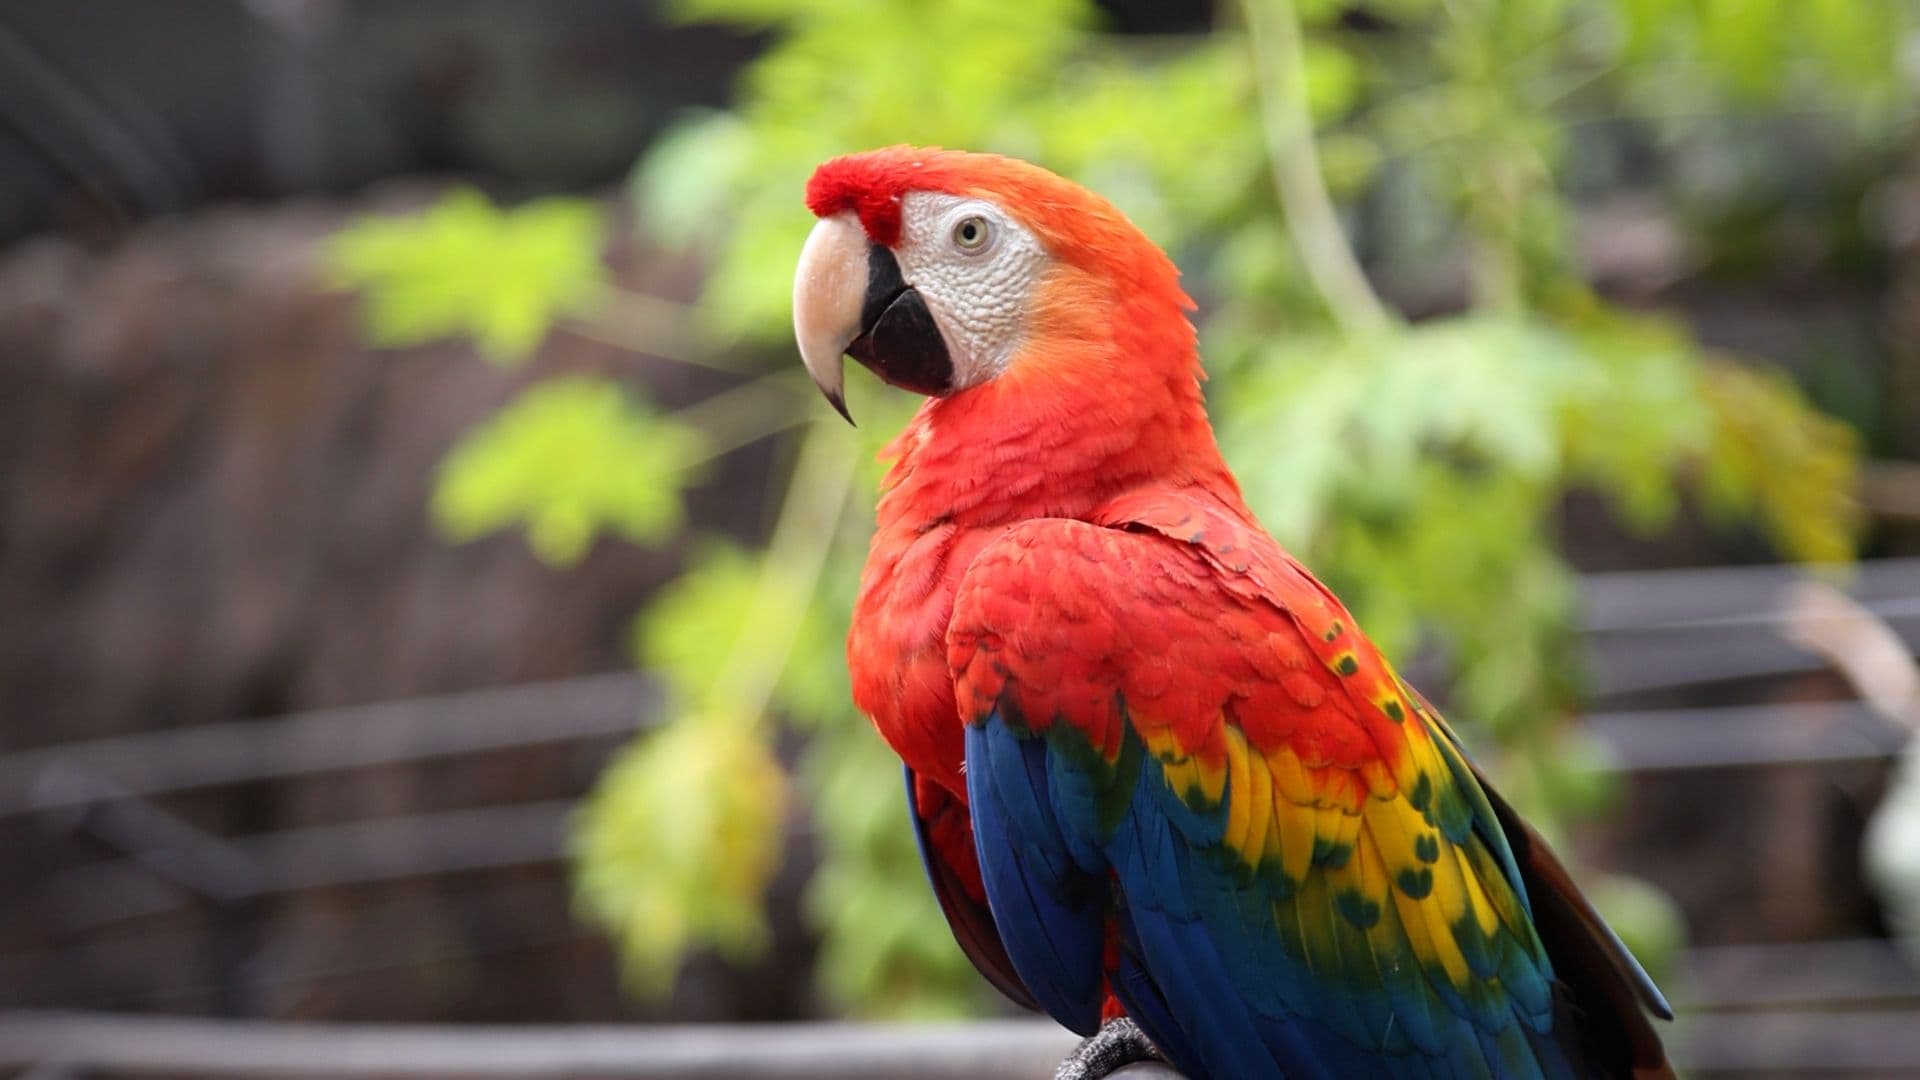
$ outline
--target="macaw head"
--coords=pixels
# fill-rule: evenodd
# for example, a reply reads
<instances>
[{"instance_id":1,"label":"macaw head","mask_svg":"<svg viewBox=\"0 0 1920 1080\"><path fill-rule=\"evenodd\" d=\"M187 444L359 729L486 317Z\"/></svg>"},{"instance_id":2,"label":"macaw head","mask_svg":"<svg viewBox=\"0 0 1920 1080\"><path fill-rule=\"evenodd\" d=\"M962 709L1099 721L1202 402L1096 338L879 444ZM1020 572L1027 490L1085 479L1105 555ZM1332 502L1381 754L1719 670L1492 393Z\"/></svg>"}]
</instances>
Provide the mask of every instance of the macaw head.
<instances>
[{"instance_id":1,"label":"macaw head","mask_svg":"<svg viewBox=\"0 0 1920 1080\"><path fill-rule=\"evenodd\" d=\"M807 187L806 204L819 219L801 252L794 288L794 328L802 357L817 386L849 421L843 393L843 355L851 355L891 385L940 399L985 386L1040 390L1039 380L1092 386L1159 368L1191 383L1197 374L1187 299L1170 260L1106 200L1037 166L1000 156L898 146L833 159L818 168Z\"/></svg>"}]
</instances>

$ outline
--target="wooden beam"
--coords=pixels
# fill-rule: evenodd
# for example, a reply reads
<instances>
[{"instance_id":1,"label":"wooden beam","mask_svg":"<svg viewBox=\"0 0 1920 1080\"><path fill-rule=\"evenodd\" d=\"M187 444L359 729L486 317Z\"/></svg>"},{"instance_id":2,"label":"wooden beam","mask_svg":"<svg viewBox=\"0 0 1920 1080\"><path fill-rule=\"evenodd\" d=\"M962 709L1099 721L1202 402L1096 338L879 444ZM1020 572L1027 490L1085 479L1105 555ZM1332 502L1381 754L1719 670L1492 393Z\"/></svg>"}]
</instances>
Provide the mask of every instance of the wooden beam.
<instances>
[{"instance_id":1,"label":"wooden beam","mask_svg":"<svg viewBox=\"0 0 1920 1080\"><path fill-rule=\"evenodd\" d=\"M566 821L577 806L571 797L549 801L380 818L223 840L223 845L257 869L257 893L265 895L548 863L563 855ZM1815 703L1717 708L1593 713L1586 718L1591 730L1612 747L1627 772L1750 767L1787 764L1853 764L1885 761L1903 747L1906 734L1855 703ZM133 859L112 859L84 865L56 875L45 883L74 927L94 926L169 910L185 902L185 896Z\"/></svg>"},{"instance_id":2,"label":"wooden beam","mask_svg":"<svg viewBox=\"0 0 1920 1080\"><path fill-rule=\"evenodd\" d=\"M910 1075L928 1080L1045 1077L1077 1041L1073 1034L1046 1021L1021 1020L945 1025L884 1026L859 1024L442 1026L290 1023L59 1013L0 1013L0 1069L23 1069L46 1063L109 1078L184 1074L198 1077L611 1078L847 1078L851 1080L887 1080ZM1168 1069L1128 1072L1128 1080L1174 1080Z\"/></svg>"},{"instance_id":3,"label":"wooden beam","mask_svg":"<svg viewBox=\"0 0 1920 1080\"><path fill-rule=\"evenodd\" d=\"M0 1012L0 1070L47 1068L96 1077L307 1078L572 1078L790 1080L875 1080L910 1075L928 1080L1043 1077L1075 1043L1074 1035L1043 1020L1007 1020L945 1025L876 1025L872 1024L443 1026L232 1021L104 1014ZM1829 1071L1907 1076L1920 1069L1920 1011L1834 1012L1821 1009L1686 1015L1663 1031L1675 1062L1692 1076L1721 1074L1797 1076ZM1179 1080L1169 1069L1136 1065L1118 1074L1126 1080Z\"/></svg>"},{"instance_id":4,"label":"wooden beam","mask_svg":"<svg viewBox=\"0 0 1920 1080\"><path fill-rule=\"evenodd\" d=\"M1683 1017L1668 1040L1672 1057L1692 1076L1728 1073L1746 1077L1765 1075L1794 1078L1816 1073L1829 1075L1920 1076L1920 1011L1898 1010L1863 1012L1809 1010L1729 1013Z\"/></svg>"}]
</instances>

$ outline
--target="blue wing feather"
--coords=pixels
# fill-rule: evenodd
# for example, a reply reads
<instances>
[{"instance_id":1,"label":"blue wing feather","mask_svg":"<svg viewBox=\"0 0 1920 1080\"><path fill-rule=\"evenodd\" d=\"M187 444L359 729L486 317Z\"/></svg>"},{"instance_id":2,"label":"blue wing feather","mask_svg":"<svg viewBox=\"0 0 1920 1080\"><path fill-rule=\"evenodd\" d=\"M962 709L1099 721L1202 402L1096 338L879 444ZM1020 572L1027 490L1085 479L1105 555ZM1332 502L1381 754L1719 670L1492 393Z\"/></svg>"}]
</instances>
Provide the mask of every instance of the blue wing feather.
<instances>
[{"instance_id":1,"label":"blue wing feather","mask_svg":"<svg viewBox=\"0 0 1920 1080\"><path fill-rule=\"evenodd\" d=\"M1046 747L1040 740L1017 738L1003 722L967 728L966 747L968 793L989 904L1017 974L1046 1011L1065 1026L1085 1036L1098 1030L1103 999L1104 882L1080 869L1069 852L1045 793Z\"/></svg>"},{"instance_id":2,"label":"blue wing feather","mask_svg":"<svg viewBox=\"0 0 1920 1080\"><path fill-rule=\"evenodd\" d=\"M1202 861L1161 812L1156 800L1142 793L1112 848L1121 893L1151 971L1164 979L1176 1026L1174 1034L1147 1029L1156 1037L1191 1044L1182 1068L1190 1076L1254 1077L1286 1074L1305 1077L1326 1076L1327 1060L1300 1031L1290 1015L1257 1013L1227 968L1218 931L1191 898L1203 890L1182 883L1219 873L1197 865Z\"/></svg>"},{"instance_id":3,"label":"blue wing feather","mask_svg":"<svg viewBox=\"0 0 1920 1080\"><path fill-rule=\"evenodd\" d=\"M934 824L925 817L926 812L941 816L968 813L958 798L941 788L931 796L932 806L923 805L923 796L914 769L905 766L904 771L908 809L923 866L932 889L958 945L980 973L1005 997L1026 1009L1041 1011L1041 1006L1018 978L984 898L975 896L949 860L963 859L978 863L970 840L957 851L942 851L933 839ZM965 826L970 836L971 821Z\"/></svg>"},{"instance_id":4,"label":"blue wing feather","mask_svg":"<svg viewBox=\"0 0 1920 1080\"><path fill-rule=\"evenodd\" d=\"M1008 724L996 713L966 729L969 794L989 902L1019 976L1049 1014L1083 1035L1097 1028L1104 987L1103 936L1107 915L1118 912L1121 953L1110 987L1171 1060L1191 1077L1344 1076L1422 1077L1447 1076L1555 1077L1574 1074L1562 1055L1510 1012L1478 1024L1459 1014L1466 1002L1446 1003L1407 956L1374 956L1366 936L1350 930L1321 888L1310 887L1278 900L1223 859L1212 858L1205 838L1219 842L1223 813L1169 797L1156 760L1148 755L1120 820L1095 832L1098 780L1063 762L1058 739L1034 736Z\"/></svg>"}]
</instances>

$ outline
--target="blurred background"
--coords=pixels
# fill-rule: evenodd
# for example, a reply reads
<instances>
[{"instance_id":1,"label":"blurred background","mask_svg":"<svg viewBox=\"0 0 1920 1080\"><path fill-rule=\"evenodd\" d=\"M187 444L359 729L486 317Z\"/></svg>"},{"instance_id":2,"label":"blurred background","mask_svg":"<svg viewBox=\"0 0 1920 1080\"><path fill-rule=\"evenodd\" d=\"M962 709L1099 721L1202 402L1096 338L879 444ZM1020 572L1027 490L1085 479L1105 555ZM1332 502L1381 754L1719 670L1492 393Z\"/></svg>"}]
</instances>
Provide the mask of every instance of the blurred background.
<instances>
[{"instance_id":1,"label":"blurred background","mask_svg":"<svg viewBox=\"0 0 1920 1080\"><path fill-rule=\"evenodd\" d=\"M1696 1075L1920 1075L1920 515L1920 7L1853 0L870 0L827 6L795 0L94 0L3 0L0 43L0 1069L44 1075L331 1075L327 1043L291 1064L221 1054L271 1021L460 1023L472 1058L491 1024L958 1019L1006 1015L951 942L917 864L893 759L849 704L841 648L885 443L915 402L855 374L850 431L815 396L792 353L786 307L811 167L834 154L900 141L1002 151L1040 162L1106 193L1176 257L1196 298L1215 425L1256 509L1453 718L1500 786L1554 837L1682 1010L1669 1042ZM167 1042L129 1015L233 1019Z\"/></svg>"}]
</instances>

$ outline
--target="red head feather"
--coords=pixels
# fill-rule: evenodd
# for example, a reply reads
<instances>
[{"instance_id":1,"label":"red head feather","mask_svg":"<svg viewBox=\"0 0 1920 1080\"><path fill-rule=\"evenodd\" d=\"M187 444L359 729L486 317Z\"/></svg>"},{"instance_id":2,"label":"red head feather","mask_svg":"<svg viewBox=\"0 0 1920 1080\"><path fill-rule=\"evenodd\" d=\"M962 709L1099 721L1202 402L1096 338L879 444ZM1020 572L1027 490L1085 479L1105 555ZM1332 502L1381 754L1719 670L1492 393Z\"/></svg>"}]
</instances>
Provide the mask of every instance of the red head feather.
<instances>
[{"instance_id":1,"label":"red head feather","mask_svg":"<svg viewBox=\"0 0 1920 1080\"><path fill-rule=\"evenodd\" d=\"M855 211L872 242L891 247L898 241L902 197L909 190L949 190L948 185L932 183L943 170L927 173L927 160L952 156L946 152L898 146L833 159L819 166L806 187L806 205L818 217L827 217L850 209Z\"/></svg>"},{"instance_id":2,"label":"red head feather","mask_svg":"<svg viewBox=\"0 0 1920 1080\"><path fill-rule=\"evenodd\" d=\"M891 247L899 241L902 198L907 192L926 191L988 199L1012 214L1040 236L1055 257L1173 301L1179 309L1191 309L1192 303L1178 287L1178 273L1172 262L1107 200L1076 184L1028 162L997 155L898 145L832 159L818 168L806 187L806 205L819 217L854 210L872 242Z\"/></svg>"}]
</instances>

